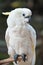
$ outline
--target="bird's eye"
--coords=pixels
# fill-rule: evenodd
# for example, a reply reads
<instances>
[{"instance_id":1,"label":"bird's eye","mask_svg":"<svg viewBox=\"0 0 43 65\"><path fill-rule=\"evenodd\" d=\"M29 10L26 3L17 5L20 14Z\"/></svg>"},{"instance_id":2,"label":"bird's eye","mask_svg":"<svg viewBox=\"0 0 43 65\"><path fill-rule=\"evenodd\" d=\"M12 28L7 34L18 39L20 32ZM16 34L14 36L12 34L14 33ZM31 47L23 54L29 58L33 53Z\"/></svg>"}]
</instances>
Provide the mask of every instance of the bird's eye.
<instances>
[{"instance_id":1,"label":"bird's eye","mask_svg":"<svg viewBox=\"0 0 43 65\"><path fill-rule=\"evenodd\" d=\"M25 14L22 15L25 16Z\"/></svg>"}]
</instances>

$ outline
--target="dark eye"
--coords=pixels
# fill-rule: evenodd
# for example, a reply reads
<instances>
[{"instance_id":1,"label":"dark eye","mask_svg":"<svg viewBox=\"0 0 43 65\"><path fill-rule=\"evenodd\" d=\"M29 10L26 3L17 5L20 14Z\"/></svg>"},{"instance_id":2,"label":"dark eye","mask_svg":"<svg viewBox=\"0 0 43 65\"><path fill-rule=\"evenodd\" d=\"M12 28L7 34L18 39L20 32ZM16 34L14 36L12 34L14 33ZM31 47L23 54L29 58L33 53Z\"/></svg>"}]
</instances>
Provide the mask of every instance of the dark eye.
<instances>
[{"instance_id":1,"label":"dark eye","mask_svg":"<svg viewBox=\"0 0 43 65\"><path fill-rule=\"evenodd\" d=\"M25 14L22 15L25 16Z\"/></svg>"}]
</instances>

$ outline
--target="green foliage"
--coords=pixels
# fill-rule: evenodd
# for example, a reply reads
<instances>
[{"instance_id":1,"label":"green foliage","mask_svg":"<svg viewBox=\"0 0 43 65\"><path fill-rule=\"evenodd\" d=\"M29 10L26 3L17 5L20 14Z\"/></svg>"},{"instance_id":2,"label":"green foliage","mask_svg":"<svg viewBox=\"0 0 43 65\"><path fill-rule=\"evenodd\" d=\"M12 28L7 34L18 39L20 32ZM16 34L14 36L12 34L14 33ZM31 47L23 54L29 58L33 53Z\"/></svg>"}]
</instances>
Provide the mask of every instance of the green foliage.
<instances>
[{"instance_id":1,"label":"green foliage","mask_svg":"<svg viewBox=\"0 0 43 65\"><path fill-rule=\"evenodd\" d=\"M4 53L0 53L0 60L5 59L7 59L9 57L8 54ZM11 62L9 65L13 65Z\"/></svg>"},{"instance_id":2,"label":"green foliage","mask_svg":"<svg viewBox=\"0 0 43 65\"><path fill-rule=\"evenodd\" d=\"M5 53L0 53L0 59L4 59L10 57Z\"/></svg>"},{"instance_id":3,"label":"green foliage","mask_svg":"<svg viewBox=\"0 0 43 65\"><path fill-rule=\"evenodd\" d=\"M5 0L0 0L0 2L3 2Z\"/></svg>"},{"instance_id":4,"label":"green foliage","mask_svg":"<svg viewBox=\"0 0 43 65\"><path fill-rule=\"evenodd\" d=\"M21 1L14 1L16 2L12 2L11 5L13 8L20 7L22 7L26 5L26 3Z\"/></svg>"}]
</instances>

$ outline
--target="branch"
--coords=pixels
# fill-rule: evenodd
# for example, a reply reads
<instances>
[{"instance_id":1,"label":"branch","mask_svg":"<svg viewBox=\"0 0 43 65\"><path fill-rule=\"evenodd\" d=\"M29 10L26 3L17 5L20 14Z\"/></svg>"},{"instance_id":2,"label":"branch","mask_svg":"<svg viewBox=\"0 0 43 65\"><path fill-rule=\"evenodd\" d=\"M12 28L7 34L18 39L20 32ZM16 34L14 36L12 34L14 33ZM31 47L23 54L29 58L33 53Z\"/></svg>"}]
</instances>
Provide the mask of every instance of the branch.
<instances>
[{"instance_id":1,"label":"branch","mask_svg":"<svg viewBox=\"0 0 43 65\"><path fill-rule=\"evenodd\" d=\"M0 60L0 64L5 64L6 63L13 62L15 60L12 58L8 58L6 59ZM18 57L18 58L19 63L22 59L21 57Z\"/></svg>"}]
</instances>

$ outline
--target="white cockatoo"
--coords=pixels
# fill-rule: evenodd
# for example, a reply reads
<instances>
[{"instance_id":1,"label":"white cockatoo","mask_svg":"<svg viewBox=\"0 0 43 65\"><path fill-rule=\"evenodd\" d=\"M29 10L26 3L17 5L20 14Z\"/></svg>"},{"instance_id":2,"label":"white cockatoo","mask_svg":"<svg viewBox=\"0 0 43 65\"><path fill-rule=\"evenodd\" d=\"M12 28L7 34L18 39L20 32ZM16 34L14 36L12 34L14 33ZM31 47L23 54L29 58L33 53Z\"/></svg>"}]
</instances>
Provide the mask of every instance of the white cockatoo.
<instances>
[{"instance_id":1,"label":"white cockatoo","mask_svg":"<svg viewBox=\"0 0 43 65\"><path fill-rule=\"evenodd\" d=\"M15 59L15 60L14 63L13 61L14 65L18 64L16 65L34 65L35 63L35 54L36 40L36 32L34 28L29 24L26 22L29 22L30 19L32 14L31 10L27 8L18 8L14 10L13 10L9 13L2 13L6 15L9 14L8 18L7 19L7 24L8 26L6 31L5 38L8 50L8 54L11 55L9 56ZM22 61L20 62L18 61L17 63L17 60L20 55L22 57Z\"/></svg>"}]
</instances>

